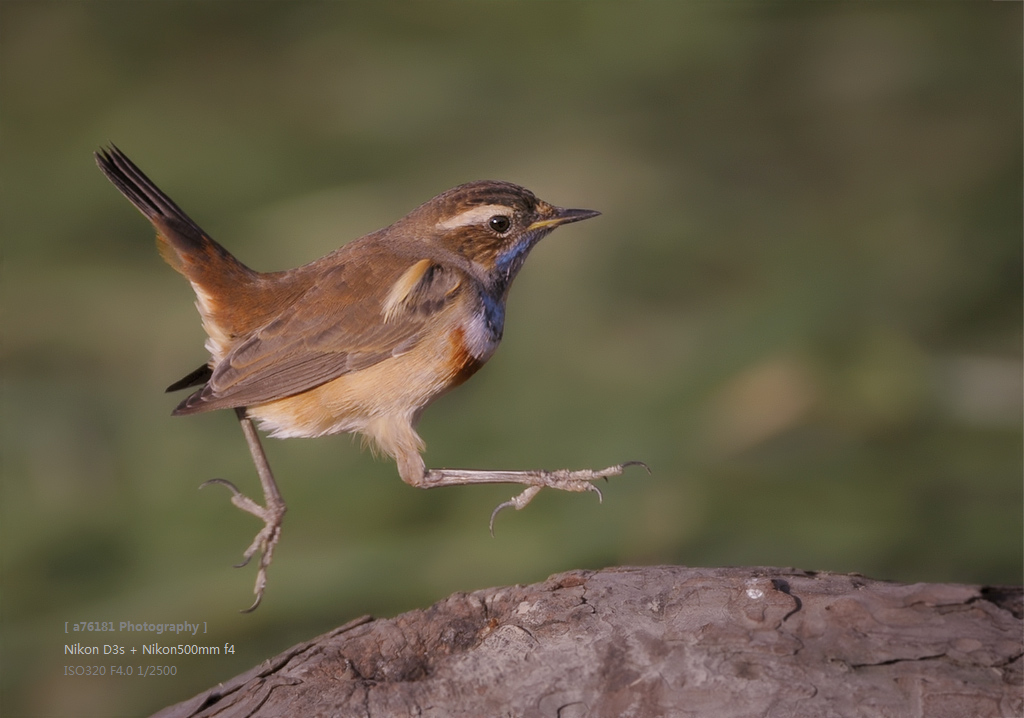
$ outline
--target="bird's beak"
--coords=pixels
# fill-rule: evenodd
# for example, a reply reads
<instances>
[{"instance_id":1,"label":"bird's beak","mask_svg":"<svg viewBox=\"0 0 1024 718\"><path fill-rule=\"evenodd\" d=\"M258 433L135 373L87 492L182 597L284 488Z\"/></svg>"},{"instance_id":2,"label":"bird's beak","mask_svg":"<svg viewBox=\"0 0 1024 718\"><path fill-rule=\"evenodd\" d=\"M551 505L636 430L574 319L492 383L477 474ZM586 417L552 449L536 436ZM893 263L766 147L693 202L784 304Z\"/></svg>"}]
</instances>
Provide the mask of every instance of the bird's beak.
<instances>
[{"instance_id":1,"label":"bird's beak","mask_svg":"<svg viewBox=\"0 0 1024 718\"><path fill-rule=\"evenodd\" d=\"M552 229L563 224L585 220L600 215L599 211L584 209L568 209L553 207L551 216L536 221L527 228L527 232L540 229Z\"/></svg>"}]
</instances>

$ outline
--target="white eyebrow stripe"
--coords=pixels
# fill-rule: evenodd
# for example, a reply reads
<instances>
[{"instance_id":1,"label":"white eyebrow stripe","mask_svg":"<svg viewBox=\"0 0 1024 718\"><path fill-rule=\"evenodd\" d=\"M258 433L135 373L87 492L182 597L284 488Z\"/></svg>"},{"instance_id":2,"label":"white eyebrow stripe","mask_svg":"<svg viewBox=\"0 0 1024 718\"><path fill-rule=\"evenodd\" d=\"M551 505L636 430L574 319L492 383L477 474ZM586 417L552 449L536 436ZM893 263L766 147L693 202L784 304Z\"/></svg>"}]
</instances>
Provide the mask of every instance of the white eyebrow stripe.
<instances>
[{"instance_id":1,"label":"white eyebrow stripe","mask_svg":"<svg viewBox=\"0 0 1024 718\"><path fill-rule=\"evenodd\" d=\"M437 224L438 229L448 230L482 223L496 214L502 214L511 216L513 210L507 206L492 204L491 205L477 206L462 212Z\"/></svg>"}]
</instances>

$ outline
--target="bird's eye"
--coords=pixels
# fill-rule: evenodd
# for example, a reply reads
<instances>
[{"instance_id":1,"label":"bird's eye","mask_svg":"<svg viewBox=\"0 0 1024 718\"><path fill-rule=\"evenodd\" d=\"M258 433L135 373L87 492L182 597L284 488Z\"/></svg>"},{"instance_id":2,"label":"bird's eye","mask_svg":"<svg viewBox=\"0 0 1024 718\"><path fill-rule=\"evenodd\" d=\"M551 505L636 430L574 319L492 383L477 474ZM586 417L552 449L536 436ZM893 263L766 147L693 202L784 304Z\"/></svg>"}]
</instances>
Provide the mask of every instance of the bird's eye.
<instances>
[{"instance_id":1,"label":"bird's eye","mask_svg":"<svg viewBox=\"0 0 1024 718\"><path fill-rule=\"evenodd\" d=\"M505 215L495 215L489 219L488 224L490 228L498 234L502 234L508 231L511 226L511 219Z\"/></svg>"}]
</instances>

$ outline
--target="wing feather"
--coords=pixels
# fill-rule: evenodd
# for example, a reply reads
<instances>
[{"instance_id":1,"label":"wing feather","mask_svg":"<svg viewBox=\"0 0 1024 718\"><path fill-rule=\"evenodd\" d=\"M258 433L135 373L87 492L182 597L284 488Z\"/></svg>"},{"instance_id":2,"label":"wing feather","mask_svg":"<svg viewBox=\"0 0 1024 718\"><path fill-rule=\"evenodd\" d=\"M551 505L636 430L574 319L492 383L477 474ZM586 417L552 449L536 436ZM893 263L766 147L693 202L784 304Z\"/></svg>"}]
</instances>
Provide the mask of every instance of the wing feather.
<instances>
[{"instance_id":1,"label":"wing feather","mask_svg":"<svg viewBox=\"0 0 1024 718\"><path fill-rule=\"evenodd\" d=\"M181 403L174 414L184 414L265 403L306 391L347 373L363 369L414 348L435 314L457 295L467 279L460 269L431 262L425 267L422 259L396 255L387 258L377 255L372 264L355 257L350 261L334 263L317 276L317 281L273 319L234 346L214 368L206 386ZM411 268L419 279L411 286L401 286L402 301L396 301L394 287L403 282L408 285Z\"/></svg>"}]
</instances>

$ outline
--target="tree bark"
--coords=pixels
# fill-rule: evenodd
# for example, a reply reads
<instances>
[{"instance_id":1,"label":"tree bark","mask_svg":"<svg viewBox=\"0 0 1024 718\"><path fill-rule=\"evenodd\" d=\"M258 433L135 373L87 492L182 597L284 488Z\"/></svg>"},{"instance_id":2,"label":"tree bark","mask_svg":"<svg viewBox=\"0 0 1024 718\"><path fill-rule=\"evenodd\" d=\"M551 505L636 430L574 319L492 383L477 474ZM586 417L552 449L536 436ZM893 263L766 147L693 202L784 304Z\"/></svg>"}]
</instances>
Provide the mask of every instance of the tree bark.
<instances>
[{"instance_id":1,"label":"tree bark","mask_svg":"<svg viewBox=\"0 0 1024 718\"><path fill-rule=\"evenodd\" d=\"M238 677L157 714L159 718L251 716L435 716L477 718L484 716L629 716L800 717L891 716L966 717L1024 715L1022 663L1022 589L952 584L898 584L864 578L783 568L693 568L662 566L567 572L536 585L504 587L454 595L429 608L386 619L361 618L289 650Z\"/></svg>"}]
</instances>

